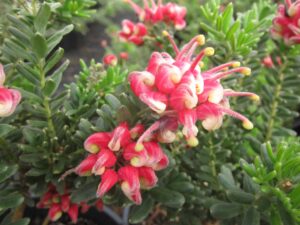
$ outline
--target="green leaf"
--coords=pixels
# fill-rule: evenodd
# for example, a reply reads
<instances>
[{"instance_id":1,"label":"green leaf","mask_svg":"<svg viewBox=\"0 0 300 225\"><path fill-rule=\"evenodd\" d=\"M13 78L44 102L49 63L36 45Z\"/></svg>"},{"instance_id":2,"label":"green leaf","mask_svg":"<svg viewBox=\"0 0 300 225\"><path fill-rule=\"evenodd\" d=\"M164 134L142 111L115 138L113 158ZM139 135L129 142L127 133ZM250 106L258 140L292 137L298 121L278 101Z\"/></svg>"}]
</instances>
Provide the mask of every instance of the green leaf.
<instances>
[{"instance_id":1,"label":"green leaf","mask_svg":"<svg viewBox=\"0 0 300 225\"><path fill-rule=\"evenodd\" d=\"M34 26L37 32L44 34L51 14L51 10L50 6L46 3L42 4L39 10L37 15L34 20Z\"/></svg>"},{"instance_id":2,"label":"green leaf","mask_svg":"<svg viewBox=\"0 0 300 225\"><path fill-rule=\"evenodd\" d=\"M41 176L45 174L47 174L48 170L47 169L31 168L26 174L26 176L36 177Z\"/></svg>"},{"instance_id":3,"label":"green leaf","mask_svg":"<svg viewBox=\"0 0 300 225\"><path fill-rule=\"evenodd\" d=\"M241 190L235 189L237 190L231 190L227 192L227 195L230 200L238 203L243 203L248 204L252 203L255 199L255 196L249 193L247 193Z\"/></svg>"},{"instance_id":4,"label":"green leaf","mask_svg":"<svg viewBox=\"0 0 300 225\"><path fill-rule=\"evenodd\" d=\"M18 168L18 166L16 165L12 165L14 166L1 166L0 171L0 183L4 181L15 174L17 172Z\"/></svg>"},{"instance_id":5,"label":"green leaf","mask_svg":"<svg viewBox=\"0 0 300 225\"><path fill-rule=\"evenodd\" d=\"M48 73L62 58L64 54L64 49L60 48L58 48L47 61L46 65L44 69L45 73Z\"/></svg>"},{"instance_id":6,"label":"green leaf","mask_svg":"<svg viewBox=\"0 0 300 225\"><path fill-rule=\"evenodd\" d=\"M153 188L150 192L152 197L158 201L159 202L169 207L174 208L181 208L185 202L185 199L183 195L178 192L165 188L161 187L155 187L157 188Z\"/></svg>"},{"instance_id":7,"label":"green leaf","mask_svg":"<svg viewBox=\"0 0 300 225\"><path fill-rule=\"evenodd\" d=\"M24 197L20 194L15 192L4 196L0 196L0 210L6 210L4 209L14 208L20 205L24 201Z\"/></svg>"},{"instance_id":8,"label":"green leaf","mask_svg":"<svg viewBox=\"0 0 300 225\"><path fill-rule=\"evenodd\" d=\"M105 97L105 98L107 102L114 110L118 110L121 106L121 104L119 100L113 95L111 94L107 94Z\"/></svg>"},{"instance_id":9,"label":"green leaf","mask_svg":"<svg viewBox=\"0 0 300 225\"><path fill-rule=\"evenodd\" d=\"M141 222L144 221L149 214L151 212L154 205L154 200L150 197L149 196L146 198L144 198L142 204L139 206L133 206L131 209L130 215L129 218L129 222L133 224L136 224Z\"/></svg>"},{"instance_id":10,"label":"green leaf","mask_svg":"<svg viewBox=\"0 0 300 225\"><path fill-rule=\"evenodd\" d=\"M213 205L210 210L213 217L217 218L218 219L229 219L237 216L241 214L243 210L243 209L242 205L234 203L218 203L214 205Z\"/></svg>"},{"instance_id":11,"label":"green leaf","mask_svg":"<svg viewBox=\"0 0 300 225\"><path fill-rule=\"evenodd\" d=\"M0 124L0 136L1 138L5 138L9 133L16 129L16 128L8 124Z\"/></svg>"},{"instance_id":12,"label":"green leaf","mask_svg":"<svg viewBox=\"0 0 300 225\"><path fill-rule=\"evenodd\" d=\"M32 39L31 38L32 46L33 50L37 56L37 57L42 58L44 58L46 56L48 48L47 43L45 39L40 33L36 33Z\"/></svg>"},{"instance_id":13,"label":"green leaf","mask_svg":"<svg viewBox=\"0 0 300 225\"><path fill-rule=\"evenodd\" d=\"M247 210L246 214L244 214L242 225L259 225L260 223L260 216L259 212L254 208L252 207ZM272 225L274 225L273 223Z\"/></svg>"},{"instance_id":14,"label":"green leaf","mask_svg":"<svg viewBox=\"0 0 300 225\"><path fill-rule=\"evenodd\" d=\"M47 40L48 48L48 53L50 53L61 41L64 35L65 35L69 33L73 30L74 26L73 25L69 25L60 30L56 32Z\"/></svg>"},{"instance_id":15,"label":"green leaf","mask_svg":"<svg viewBox=\"0 0 300 225\"><path fill-rule=\"evenodd\" d=\"M99 184L99 181L92 181L94 182L89 182L85 184L78 189L72 193L71 198L72 202L77 203L79 203L83 201L87 201L91 199L96 198L96 194L97 188Z\"/></svg>"},{"instance_id":16,"label":"green leaf","mask_svg":"<svg viewBox=\"0 0 300 225\"><path fill-rule=\"evenodd\" d=\"M61 82L63 73L67 68L69 64L69 60L66 60L51 76L47 77L44 89L43 88L43 92L45 95L50 97L51 96L55 93Z\"/></svg>"},{"instance_id":17,"label":"green leaf","mask_svg":"<svg viewBox=\"0 0 300 225\"><path fill-rule=\"evenodd\" d=\"M232 20L233 12L233 4L231 3L229 3L223 13L222 18L222 27L224 34L229 28L230 24Z\"/></svg>"}]
</instances>

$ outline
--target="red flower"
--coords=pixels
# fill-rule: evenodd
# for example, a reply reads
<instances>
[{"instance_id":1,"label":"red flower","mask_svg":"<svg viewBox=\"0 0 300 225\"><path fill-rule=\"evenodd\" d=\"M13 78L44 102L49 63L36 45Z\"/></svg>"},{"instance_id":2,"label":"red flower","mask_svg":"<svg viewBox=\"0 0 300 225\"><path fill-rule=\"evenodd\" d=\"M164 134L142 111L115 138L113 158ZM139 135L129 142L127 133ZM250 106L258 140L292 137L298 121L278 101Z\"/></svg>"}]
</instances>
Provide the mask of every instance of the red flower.
<instances>
[{"instance_id":1,"label":"red flower","mask_svg":"<svg viewBox=\"0 0 300 225\"><path fill-rule=\"evenodd\" d=\"M3 85L5 81L5 74L3 66L0 63L0 117L7 117L13 114L18 104L20 103L21 99L21 95L19 91L13 89L9 89L3 86Z\"/></svg>"},{"instance_id":2,"label":"red flower","mask_svg":"<svg viewBox=\"0 0 300 225\"><path fill-rule=\"evenodd\" d=\"M119 36L122 41L130 42L133 43L138 46L143 44L144 42L144 38L147 34L147 30L146 26L142 23L139 23L135 24L129 20L123 20L122 23L122 29L119 33Z\"/></svg>"},{"instance_id":3,"label":"red flower","mask_svg":"<svg viewBox=\"0 0 300 225\"><path fill-rule=\"evenodd\" d=\"M139 169L138 167L138 172L141 188L145 189L149 189L153 188L156 184L158 180L157 176L156 176L155 172L152 168L148 167L140 167Z\"/></svg>"},{"instance_id":4,"label":"red flower","mask_svg":"<svg viewBox=\"0 0 300 225\"><path fill-rule=\"evenodd\" d=\"M111 66L116 66L118 62L118 58L113 54L108 54L104 56L103 61L104 65Z\"/></svg>"},{"instance_id":5,"label":"red flower","mask_svg":"<svg viewBox=\"0 0 300 225\"><path fill-rule=\"evenodd\" d=\"M129 58L129 56L127 52L121 52L119 55L121 59L125 60L126 62Z\"/></svg>"},{"instance_id":6,"label":"red flower","mask_svg":"<svg viewBox=\"0 0 300 225\"><path fill-rule=\"evenodd\" d=\"M121 188L123 192L129 199L133 201L138 205L140 205L142 201L140 190L140 184L139 179L138 172L137 168L130 166L124 166L118 170L118 174L121 182Z\"/></svg>"},{"instance_id":7,"label":"red flower","mask_svg":"<svg viewBox=\"0 0 300 225\"><path fill-rule=\"evenodd\" d=\"M101 181L98 187L97 192L97 197L103 197L105 193L106 193L117 183L118 179L118 175L114 170L110 170L110 168L108 171L107 169L101 177Z\"/></svg>"},{"instance_id":8,"label":"red flower","mask_svg":"<svg viewBox=\"0 0 300 225\"><path fill-rule=\"evenodd\" d=\"M146 0L144 2L144 8L143 8L139 6L131 0L124 0L129 3L137 14L140 20L150 24L155 24L159 22L163 22L174 27L179 30L184 28L186 25L185 19L186 13L186 8L178 5L174 3L168 3L164 5L163 5L161 0L157 3L153 0L150 1ZM150 6L151 3L151 8Z\"/></svg>"},{"instance_id":9,"label":"red flower","mask_svg":"<svg viewBox=\"0 0 300 225\"><path fill-rule=\"evenodd\" d=\"M285 0L285 5L281 4L279 5L276 17L273 20L273 26L271 30L271 34L274 39L283 39L284 41L287 45L300 44L300 26L299 22L300 16L300 1L296 0L293 4L291 0Z\"/></svg>"},{"instance_id":10,"label":"red flower","mask_svg":"<svg viewBox=\"0 0 300 225\"><path fill-rule=\"evenodd\" d=\"M90 154L75 168L75 173L79 175L80 176L88 176L92 174L92 171L94 166L98 159L98 155L96 154Z\"/></svg>"},{"instance_id":11,"label":"red flower","mask_svg":"<svg viewBox=\"0 0 300 225\"><path fill-rule=\"evenodd\" d=\"M88 152L92 153L96 153L100 151L100 150L104 148L108 148L108 145L111 139L111 133L105 132L97 132L99 133L95 133L89 136L84 143L84 147Z\"/></svg>"},{"instance_id":12,"label":"red flower","mask_svg":"<svg viewBox=\"0 0 300 225\"><path fill-rule=\"evenodd\" d=\"M117 159L113 152L109 150L105 149L102 149L97 155L97 160L94 164L93 168L92 169L92 173L96 175L101 175L105 172L106 168L109 168L114 166L117 160Z\"/></svg>"},{"instance_id":13,"label":"red flower","mask_svg":"<svg viewBox=\"0 0 300 225\"><path fill-rule=\"evenodd\" d=\"M203 121L203 125L205 129L211 130L219 128L222 123L223 117L226 114L242 120L244 127L248 129L252 127L249 120L237 113L229 109L229 105L225 107L226 98L230 96L248 96L255 100L259 99L257 95L247 92L237 92L224 90L220 80L234 73L240 73L246 75L250 75L251 71L248 67L240 67L240 62L229 62L206 71L202 72L199 65L205 56L212 56L214 53L214 49L209 47L203 49L197 56L193 57L193 54L197 46L205 44L205 38L202 34L195 37L180 50L179 50L171 36L166 32L162 33L169 38L177 57L173 59L168 53L153 53L149 61L146 71L138 72L132 72L129 79L132 90L136 96L153 110L161 116L156 125L149 128L151 132L144 132L149 134L158 130L158 134L166 124L173 124L173 127L177 127L178 123L184 126L182 131L190 146L194 146L198 144L197 136L198 130L195 124L199 120ZM170 141L175 140L176 137L172 130L166 129L171 136ZM142 143L146 135L143 134L138 140L138 144ZM205 110L205 117L200 113L203 108ZM211 107L213 102L218 107ZM206 112L207 105L211 112ZM232 69L227 68L232 67Z\"/></svg>"},{"instance_id":14,"label":"red flower","mask_svg":"<svg viewBox=\"0 0 300 225\"><path fill-rule=\"evenodd\" d=\"M51 221L57 221L62 215L62 213L61 206L57 203L54 204L53 203L48 212L48 217L49 217Z\"/></svg>"}]
</instances>

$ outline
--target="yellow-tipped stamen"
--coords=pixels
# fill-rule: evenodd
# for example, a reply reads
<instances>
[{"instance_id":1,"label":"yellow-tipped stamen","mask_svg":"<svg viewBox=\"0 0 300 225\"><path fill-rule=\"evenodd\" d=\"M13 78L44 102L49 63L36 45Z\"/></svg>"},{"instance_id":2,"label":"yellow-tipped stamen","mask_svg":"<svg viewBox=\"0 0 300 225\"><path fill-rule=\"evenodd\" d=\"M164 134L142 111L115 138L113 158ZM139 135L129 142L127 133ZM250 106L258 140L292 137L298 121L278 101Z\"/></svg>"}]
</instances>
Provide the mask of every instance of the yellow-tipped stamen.
<instances>
[{"instance_id":1,"label":"yellow-tipped stamen","mask_svg":"<svg viewBox=\"0 0 300 225\"><path fill-rule=\"evenodd\" d=\"M249 98L254 101L258 101L256 102L260 101L260 96L259 96L255 94L254 94L249 97Z\"/></svg>"},{"instance_id":2,"label":"yellow-tipped stamen","mask_svg":"<svg viewBox=\"0 0 300 225\"><path fill-rule=\"evenodd\" d=\"M163 30L162 33L162 35L166 37L170 35L169 34L166 30Z\"/></svg>"},{"instance_id":3,"label":"yellow-tipped stamen","mask_svg":"<svg viewBox=\"0 0 300 225\"><path fill-rule=\"evenodd\" d=\"M208 47L204 49L204 53L206 56L210 56L214 55L215 51L214 48L210 47Z\"/></svg>"},{"instance_id":4,"label":"yellow-tipped stamen","mask_svg":"<svg viewBox=\"0 0 300 225\"><path fill-rule=\"evenodd\" d=\"M169 33L165 30L163 32L162 30L162 35L166 37L167 37L173 48L177 56L179 54L179 50L174 40Z\"/></svg>"},{"instance_id":5,"label":"yellow-tipped stamen","mask_svg":"<svg viewBox=\"0 0 300 225\"><path fill-rule=\"evenodd\" d=\"M205 62L201 61L197 64L201 67L199 68L203 68L205 64L203 63Z\"/></svg>"},{"instance_id":6,"label":"yellow-tipped stamen","mask_svg":"<svg viewBox=\"0 0 300 225\"><path fill-rule=\"evenodd\" d=\"M100 149L97 145L93 144L92 144L89 149L89 152L93 154L97 153L101 150Z\"/></svg>"},{"instance_id":7,"label":"yellow-tipped stamen","mask_svg":"<svg viewBox=\"0 0 300 225\"><path fill-rule=\"evenodd\" d=\"M141 143L137 143L135 146L135 151L139 152L143 150L144 149L144 145Z\"/></svg>"},{"instance_id":8,"label":"yellow-tipped stamen","mask_svg":"<svg viewBox=\"0 0 300 225\"><path fill-rule=\"evenodd\" d=\"M234 62L232 64L233 69L234 68L236 68L241 66L241 63L238 61Z\"/></svg>"},{"instance_id":9,"label":"yellow-tipped stamen","mask_svg":"<svg viewBox=\"0 0 300 225\"><path fill-rule=\"evenodd\" d=\"M246 67L240 72L246 76L250 76L251 74L251 69Z\"/></svg>"},{"instance_id":10,"label":"yellow-tipped stamen","mask_svg":"<svg viewBox=\"0 0 300 225\"><path fill-rule=\"evenodd\" d=\"M199 46L201 46L205 44L205 36L203 35L198 35L196 38L196 42L197 42Z\"/></svg>"},{"instance_id":11,"label":"yellow-tipped stamen","mask_svg":"<svg viewBox=\"0 0 300 225\"><path fill-rule=\"evenodd\" d=\"M195 137L190 137L187 141L188 146L192 147L196 147L199 143L198 139Z\"/></svg>"},{"instance_id":12,"label":"yellow-tipped stamen","mask_svg":"<svg viewBox=\"0 0 300 225\"><path fill-rule=\"evenodd\" d=\"M140 161L138 157L134 157L130 160L130 164L135 167L138 167L140 163Z\"/></svg>"},{"instance_id":13,"label":"yellow-tipped stamen","mask_svg":"<svg viewBox=\"0 0 300 225\"><path fill-rule=\"evenodd\" d=\"M246 121L243 121L243 127L248 130L254 129L252 128L254 127L252 122L248 120L244 120Z\"/></svg>"}]
</instances>

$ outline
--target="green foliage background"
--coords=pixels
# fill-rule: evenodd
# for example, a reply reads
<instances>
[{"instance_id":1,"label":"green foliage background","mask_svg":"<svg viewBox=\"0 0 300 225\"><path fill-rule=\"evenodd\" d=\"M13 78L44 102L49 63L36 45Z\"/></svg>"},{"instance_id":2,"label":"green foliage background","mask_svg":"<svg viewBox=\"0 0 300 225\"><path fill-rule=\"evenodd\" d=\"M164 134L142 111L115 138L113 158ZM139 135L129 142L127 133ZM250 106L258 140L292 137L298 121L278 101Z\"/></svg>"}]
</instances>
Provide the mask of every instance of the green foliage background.
<instances>
[{"instance_id":1,"label":"green foliage background","mask_svg":"<svg viewBox=\"0 0 300 225\"><path fill-rule=\"evenodd\" d=\"M261 98L261 102L256 104L244 99L231 99L232 108L248 116L255 123L255 129L248 131L243 130L240 124L228 117L220 130L208 133L201 128L198 136L200 145L192 150L180 141L163 147L170 159L170 166L159 174L159 183L157 187L143 193L143 205L135 206L124 197L119 188L115 188L103 199L105 204L122 207L131 206L130 223L140 223L193 225L204 224L208 221L217 221L221 224L264 225L295 225L300 223L299 174L299 159L300 142L291 129L300 101L299 76L299 46L287 47L270 39L269 30L277 7L271 0L251 2L247 1L210 1L176 1L188 8L188 26L184 32L172 31L179 45L183 44L198 33L204 33L207 38L207 45L216 48L216 56L205 61L205 69L233 60L238 60L252 69L252 77L229 78L223 82L223 86L239 91L249 91L257 93ZM62 182L58 179L67 170L76 166L85 155L82 144L87 136L96 131L111 131L120 121L127 121L133 126L138 120L149 125L156 117L149 111L142 110L144 105L135 98L129 90L126 78L128 71L135 69L142 70L146 64L151 51L155 50L152 40L147 41L145 46L139 48L130 44L122 44L114 37L107 51L117 53L123 50L144 60L137 61L135 56L126 64L108 68L97 62L80 62L82 69L78 74L75 82L65 85L62 91L58 90L64 72L68 65L68 61L61 62L65 50L57 47L64 36L75 28L83 31L87 21L96 20L108 25L108 32L117 31L120 25L113 24L111 17L125 8L130 9L118 0L108 1L49 1L42 3L35 1L25 7L22 1L16 1L13 5L5 0L0 6L9 16L1 15L0 30L0 62L5 64L8 85L22 91L23 100L13 117L0 119L0 188L0 214L6 216L0 225L15 224L14 212L18 211L23 204L34 206L34 198L40 196L44 193L49 182L54 183L61 192L66 184L71 189L73 201L78 202L84 200L95 201L95 191L99 182L95 177L80 178L72 174ZM276 57L281 57L282 65L275 64L274 68L265 68L260 61L269 54L276 63ZM161 30L166 28L157 26L152 31L157 33L156 39L166 46L167 42L161 35ZM17 224L29 224L29 219L20 219ZM155 218L148 217L154 212L162 212ZM168 45L165 51L171 51Z\"/></svg>"}]
</instances>

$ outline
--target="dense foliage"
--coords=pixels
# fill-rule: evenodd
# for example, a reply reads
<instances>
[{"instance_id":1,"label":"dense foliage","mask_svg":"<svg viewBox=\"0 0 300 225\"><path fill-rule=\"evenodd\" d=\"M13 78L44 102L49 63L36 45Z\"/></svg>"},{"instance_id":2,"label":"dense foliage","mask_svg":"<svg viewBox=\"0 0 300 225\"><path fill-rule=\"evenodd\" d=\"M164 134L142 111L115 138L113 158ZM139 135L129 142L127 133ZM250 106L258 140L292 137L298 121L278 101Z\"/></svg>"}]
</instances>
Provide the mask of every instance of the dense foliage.
<instances>
[{"instance_id":1,"label":"dense foliage","mask_svg":"<svg viewBox=\"0 0 300 225\"><path fill-rule=\"evenodd\" d=\"M266 225L296 225L300 223L300 157L300 140L292 129L293 123L298 114L300 99L300 31L300 1L287 0L279 4L273 0L247 1L220 1L177 0L173 2L128 0L124 1L114 0L9 1L3 0L0 5L0 79L0 225L26 225L31 221L23 214L26 207L46 208L49 212L43 224L59 219L64 212L76 224L79 209L83 214L91 207L120 209L130 223L196 225L219 224ZM74 82L62 85L62 78L69 64L60 45L63 38L74 30L85 31L90 20L104 23L111 38L111 44L103 43L106 53L102 63L95 60L88 62L80 61L81 69L75 77ZM124 16L122 23L114 23L114 15ZM126 15L136 20L131 21Z\"/></svg>"}]
</instances>

